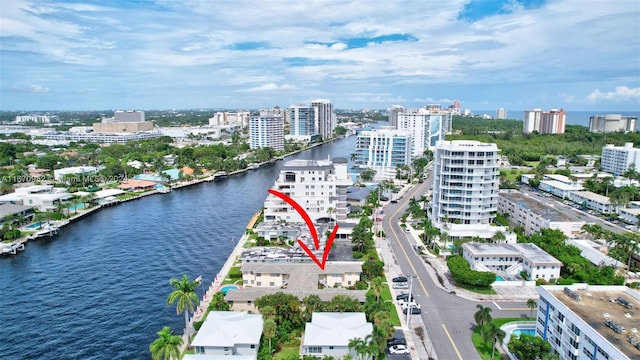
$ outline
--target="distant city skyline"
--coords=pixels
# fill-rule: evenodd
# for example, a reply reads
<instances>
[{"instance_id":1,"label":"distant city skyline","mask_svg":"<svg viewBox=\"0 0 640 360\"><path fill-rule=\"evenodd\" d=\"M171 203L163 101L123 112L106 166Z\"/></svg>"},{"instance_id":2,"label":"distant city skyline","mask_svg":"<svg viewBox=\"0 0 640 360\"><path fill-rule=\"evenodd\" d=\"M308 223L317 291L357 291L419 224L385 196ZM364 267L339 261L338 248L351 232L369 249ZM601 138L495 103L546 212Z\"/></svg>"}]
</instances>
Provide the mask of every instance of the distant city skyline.
<instances>
[{"instance_id":1,"label":"distant city skyline","mask_svg":"<svg viewBox=\"0 0 640 360\"><path fill-rule=\"evenodd\" d=\"M495 116L497 108L506 108L509 117L521 116L516 112L536 108L610 113L640 110L640 2L634 0L608 1L532 0L457 0L436 2L380 1L374 5L348 0L301 2L278 0L266 2L249 1L215 2L192 0L176 2L163 0L115 1L12 0L0 2L0 111L139 109L261 109L305 103L317 98L330 99L336 109L386 109L398 104L411 109L433 103L449 106L458 99L462 108Z\"/></svg>"}]
</instances>

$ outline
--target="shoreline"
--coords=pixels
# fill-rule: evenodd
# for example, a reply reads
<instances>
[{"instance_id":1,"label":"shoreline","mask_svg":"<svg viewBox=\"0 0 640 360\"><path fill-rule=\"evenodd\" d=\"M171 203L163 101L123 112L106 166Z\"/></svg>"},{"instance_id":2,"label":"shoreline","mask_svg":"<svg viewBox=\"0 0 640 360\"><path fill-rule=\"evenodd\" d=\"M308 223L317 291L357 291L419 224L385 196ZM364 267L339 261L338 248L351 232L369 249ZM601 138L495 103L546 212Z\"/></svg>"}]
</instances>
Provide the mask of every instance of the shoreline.
<instances>
[{"instance_id":1,"label":"shoreline","mask_svg":"<svg viewBox=\"0 0 640 360\"><path fill-rule=\"evenodd\" d=\"M7 256L16 255L20 252L25 251L28 242L33 241L45 236L51 237L56 236L61 228L86 216L94 213L105 207L110 207L149 196L159 194L167 194L172 192L173 190L224 179L230 176L242 174L259 168L266 165L271 164L315 147L346 137L346 136L335 137L319 143L312 144L306 148L297 150L292 152L255 165L254 167L248 167L234 171L224 175L214 174L195 179L178 182L168 186L169 191L151 190L146 192L140 193L128 198L115 200L101 204L96 204L85 210L79 210L72 216L66 219L51 221L49 230L42 229L22 237L11 242L0 242L0 256Z\"/></svg>"}]
</instances>

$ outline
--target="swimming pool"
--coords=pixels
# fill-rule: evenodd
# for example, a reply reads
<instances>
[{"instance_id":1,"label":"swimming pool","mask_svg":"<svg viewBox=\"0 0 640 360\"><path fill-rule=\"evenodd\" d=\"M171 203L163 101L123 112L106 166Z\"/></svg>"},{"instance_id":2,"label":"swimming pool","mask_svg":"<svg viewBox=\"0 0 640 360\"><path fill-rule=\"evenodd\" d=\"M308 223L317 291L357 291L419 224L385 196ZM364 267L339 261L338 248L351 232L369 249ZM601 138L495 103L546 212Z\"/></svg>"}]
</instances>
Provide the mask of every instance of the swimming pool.
<instances>
[{"instance_id":1,"label":"swimming pool","mask_svg":"<svg viewBox=\"0 0 640 360\"><path fill-rule=\"evenodd\" d=\"M511 332L512 336L514 335L518 336L521 334L525 334L530 336L534 336L536 335L536 331L533 329L516 329Z\"/></svg>"},{"instance_id":2,"label":"swimming pool","mask_svg":"<svg viewBox=\"0 0 640 360\"><path fill-rule=\"evenodd\" d=\"M222 292L225 294L226 294L231 290L237 290L240 288L236 285L225 285L219 290Z\"/></svg>"},{"instance_id":3,"label":"swimming pool","mask_svg":"<svg viewBox=\"0 0 640 360\"><path fill-rule=\"evenodd\" d=\"M75 205L73 205L69 207L69 210L72 211L76 211L81 209L85 207L85 204L81 203Z\"/></svg>"},{"instance_id":4,"label":"swimming pool","mask_svg":"<svg viewBox=\"0 0 640 360\"><path fill-rule=\"evenodd\" d=\"M505 281L505 280L502 276L498 275L496 275L496 277L495 281Z\"/></svg>"},{"instance_id":5,"label":"swimming pool","mask_svg":"<svg viewBox=\"0 0 640 360\"><path fill-rule=\"evenodd\" d=\"M27 226L27 228L32 229L37 229L46 224L46 222L36 222L38 223L34 223Z\"/></svg>"}]
</instances>

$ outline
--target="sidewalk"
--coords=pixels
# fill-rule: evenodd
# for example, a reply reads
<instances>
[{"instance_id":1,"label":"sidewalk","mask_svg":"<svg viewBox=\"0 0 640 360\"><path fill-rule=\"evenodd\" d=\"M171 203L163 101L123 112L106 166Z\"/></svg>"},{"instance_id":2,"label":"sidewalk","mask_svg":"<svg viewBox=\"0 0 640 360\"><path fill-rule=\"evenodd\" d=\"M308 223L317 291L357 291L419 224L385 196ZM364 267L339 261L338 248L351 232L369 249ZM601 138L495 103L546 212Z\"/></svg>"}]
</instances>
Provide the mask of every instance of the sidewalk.
<instances>
[{"instance_id":1,"label":"sidewalk","mask_svg":"<svg viewBox=\"0 0 640 360\"><path fill-rule=\"evenodd\" d=\"M395 300L396 290L391 288L392 280L393 277L403 275L394 254L390 248L387 241L376 238L376 248L380 257L385 263L385 275L391 291L392 297L392 301L400 318L404 334L410 353L412 359L437 359L435 351L426 331L423 320L421 316L410 315L409 324L406 323L407 317L402 312L402 310Z\"/></svg>"}]
</instances>

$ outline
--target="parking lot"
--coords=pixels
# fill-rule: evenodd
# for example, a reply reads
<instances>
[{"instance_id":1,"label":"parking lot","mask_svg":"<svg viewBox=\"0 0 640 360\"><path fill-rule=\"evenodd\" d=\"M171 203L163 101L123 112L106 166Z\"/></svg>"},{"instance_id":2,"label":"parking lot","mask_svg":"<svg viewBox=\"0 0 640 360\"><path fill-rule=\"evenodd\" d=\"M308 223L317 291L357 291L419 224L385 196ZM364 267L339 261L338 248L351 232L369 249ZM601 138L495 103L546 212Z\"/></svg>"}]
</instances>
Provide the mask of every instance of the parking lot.
<instances>
[{"instance_id":1,"label":"parking lot","mask_svg":"<svg viewBox=\"0 0 640 360\"><path fill-rule=\"evenodd\" d=\"M411 358L410 354L391 354L389 353L389 349L387 349L385 353L386 353L387 358L390 360L411 360ZM396 330L394 334L394 338L399 338L404 339L404 334L402 330Z\"/></svg>"}]
</instances>

